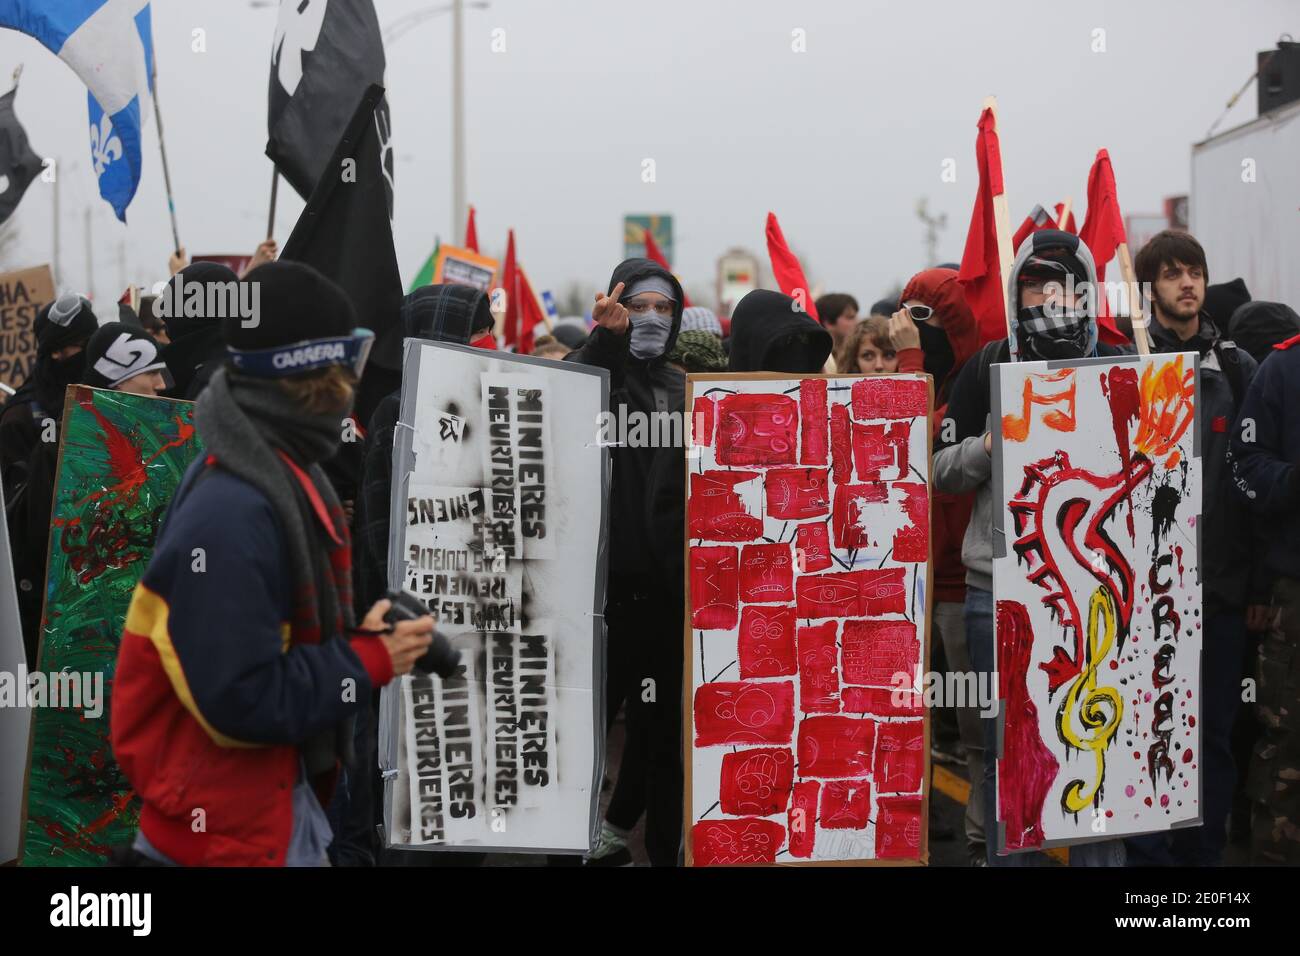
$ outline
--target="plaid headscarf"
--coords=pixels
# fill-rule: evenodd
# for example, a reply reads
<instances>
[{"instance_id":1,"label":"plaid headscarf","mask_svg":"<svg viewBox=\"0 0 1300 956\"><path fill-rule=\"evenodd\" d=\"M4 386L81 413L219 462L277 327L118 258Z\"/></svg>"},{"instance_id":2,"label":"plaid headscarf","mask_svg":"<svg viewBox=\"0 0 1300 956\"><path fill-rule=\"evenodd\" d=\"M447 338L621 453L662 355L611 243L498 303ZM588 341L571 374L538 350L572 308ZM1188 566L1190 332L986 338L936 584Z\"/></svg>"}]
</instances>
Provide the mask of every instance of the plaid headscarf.
<instances>
[{"instance_id":1,"label":"plaid headscarf","mask_svg":"<svg viewBox=\"0 0 1300 956\"><path fill-rule=\"evenodd\" d=\"M488 297L483 291L469 285L445 283L418 288L404 297L400 312L405 336L458 344L468 344L470 340L493 324Z\"/></svg>"},{"instance_id":2,"label":"plaid headscarf","mask_svg":"<svg viewBox=\"0 0 1300 956\"><path fill-rule=\"evenodd\" d=\"M681 332L673 349L668 356L669 361L682 365L689 372L723 372L727 370L727 359L718 336L706 331L696 329Z\"/></svg>"}]
</instances>

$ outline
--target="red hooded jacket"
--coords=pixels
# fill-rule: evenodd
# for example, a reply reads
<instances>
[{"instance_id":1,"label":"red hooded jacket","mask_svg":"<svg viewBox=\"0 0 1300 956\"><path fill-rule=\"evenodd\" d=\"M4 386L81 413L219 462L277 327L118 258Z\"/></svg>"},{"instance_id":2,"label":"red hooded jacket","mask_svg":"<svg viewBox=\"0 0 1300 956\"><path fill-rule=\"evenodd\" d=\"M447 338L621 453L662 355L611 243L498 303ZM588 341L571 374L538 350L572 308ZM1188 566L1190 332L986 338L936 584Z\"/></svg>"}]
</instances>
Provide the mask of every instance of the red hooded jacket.
<instances>
[{"instance_id":1,"label":"red hooded jacket","mask_svg":"<svg viewBox=\"0 0 1300 956\"><path fill-rule=\"evenodd\" d=\"M963 364L979 350L979 335L976 319L967 304L955 270L938 268L922 271L911 278L903 290L900 301L917 300L935 309L937 322L947 337L953 353L954 363L942 381L935 380L936 402L932 428L938 434L947 410L947 391ZM973 492L959 495L938 493L932 490L931 524L935 600L942 602L962 602L965 598L965 569L961 557L961 546L973 505Z\"/></svg>"}]
</instances>

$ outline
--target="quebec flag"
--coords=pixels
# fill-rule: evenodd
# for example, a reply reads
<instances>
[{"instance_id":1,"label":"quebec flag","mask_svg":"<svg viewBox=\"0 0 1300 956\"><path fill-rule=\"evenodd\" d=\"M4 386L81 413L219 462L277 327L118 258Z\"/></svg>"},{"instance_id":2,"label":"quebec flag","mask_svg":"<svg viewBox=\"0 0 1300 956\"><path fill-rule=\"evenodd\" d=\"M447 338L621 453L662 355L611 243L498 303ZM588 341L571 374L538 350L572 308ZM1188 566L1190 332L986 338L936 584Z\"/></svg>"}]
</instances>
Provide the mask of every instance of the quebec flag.
<instances>
[{"instance_id":1,"label":"quebec flag","mask_svg":"<svg viewBox=\"0 0 1300 956\"><path fill-rule=\"evenodd\" d=\"M148 0L0 0L0 25L31 35L72 67L88 88L89 126L92 161L102 197L112 206L118 218L125 223L125 211L136 193L141 173L141 129L151 96L154 61L151 31L151 13Z\"/></svg>"}]
</instances>

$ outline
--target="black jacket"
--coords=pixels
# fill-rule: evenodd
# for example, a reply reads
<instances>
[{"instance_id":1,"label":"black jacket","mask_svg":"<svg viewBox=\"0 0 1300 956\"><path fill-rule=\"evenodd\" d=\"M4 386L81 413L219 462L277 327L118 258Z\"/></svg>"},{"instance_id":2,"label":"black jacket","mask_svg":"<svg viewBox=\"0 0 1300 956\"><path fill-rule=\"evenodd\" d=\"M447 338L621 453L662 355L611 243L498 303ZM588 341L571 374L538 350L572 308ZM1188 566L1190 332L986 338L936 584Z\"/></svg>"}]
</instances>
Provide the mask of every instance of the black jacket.
<instances>
[{"instance_id":1,"label":"black jacket","mask_svg":"<svg viewBox=\"0 0 1300 956\"><path fill-rule=\"evenodd\" d=\"M1245 501L1233 491L1228 456L1232 425L1258 365L1246 352L1222 337L1211 318L1204 311L1200 316L1198 333L1185 341L1154 321L1148 326L1153 352L1197 352L1201 355L1199 404L1203 496L1199 556L1203 596L1207 612L1268 603L1269 580L1264 568L1265 544L1262 528L1257 529Z\"/></svg>"},{"instance_id":2,"label":"black jacket","mask_svg":"<svg viewBox=\"0 0 1300 956\"><path fill-rule=\"evenodd\" d=\"M670 272L648 259L629 259L620 264L610 277L609 292L621 281L629 291L639 280L656 275L668 281L677 294L671 330L663 356L644 361L629 356L630 333L618 335L602 327L595 328L585 344L567 356L565 360L606 369L610 374L610 412L616 422L636 420L630 417L663 413L681 415L684 406L685 375L665 361L680 332L683 296L680 284ZM629 590L651 596L664 594L664 576L653 555L648 522L659 524L661 534L669 531L668 524L682 525L684 504L676 503L670 513L648 514L648 503L652 498L650 477L660 456L669 456L684 469L684 448L616 447L612 450L613 472L610 509L610 598L626 597ZM649 424L660 419L647 418L642 434L660 430Z\"/></svg>"}]
</instances>

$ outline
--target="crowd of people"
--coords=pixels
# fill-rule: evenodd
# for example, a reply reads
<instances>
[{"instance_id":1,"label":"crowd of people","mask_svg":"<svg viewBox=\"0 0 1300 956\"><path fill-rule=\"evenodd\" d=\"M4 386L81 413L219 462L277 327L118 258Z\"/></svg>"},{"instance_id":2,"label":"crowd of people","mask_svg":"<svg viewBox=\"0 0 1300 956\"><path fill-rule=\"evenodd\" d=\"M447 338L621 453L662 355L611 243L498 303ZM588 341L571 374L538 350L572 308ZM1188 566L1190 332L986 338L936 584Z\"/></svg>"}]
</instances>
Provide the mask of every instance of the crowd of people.
<instances>
[{"instance_id":1,"label":"crowd of people","mask_svg":"<svg viewBox=\"0 0 1300 956\"><path fill-rule=\"evenodd\" d=\"M250 329L236 317L168 315L152 296L102 326L86 297L62 294L36 319L37 358L31 376L0 410L0 465L27 658L36 667L60 421L66 387L74 384L196 401L195 424L205 449L172 501L127 616L112 689L112 751L143 803L139 833L116 857L128 865L458 865L483 863L483 855L403 851L380 846L375 710L379 688L408 671L433 638L432 618L389 622L387 591L393 441L401 384L357 403L368 339L346 294L308 266L276 260L274 243L263 245L243 277L217 264L173 261L174 283L258 283L262 320ZM1250 833L1250 860L1259 864L1300 863L1300 558L1292 544L1300 538L1300 317L1284 304L1253 301L1240 279L1213 286L1203 247L1186 232L1163 231L1135 257L1137 280L1150 290L1146 331L1153 352L1198 352L1203 498L1201 525L1203 817L1195 828L1071 848L1070 865L1212 865L1222 862L1230 828ZM934 386L932 494L933 658L954 672L989 675L995 668L992 580L993 516L990 367L1008 361L1115 355L1135 349L1100 342L1095 303L1075 299L1071 285L1098 282L1089 250L1073 233L1041 229L1022 243L1012 269L1012 336L983 344L954 265L925 269L863 317L854 296L835 292L816 299L816 320L780 291L752 290L725 319L687 302L677 277L648 258L619 263L592 305L590 327L562 324L536 342L534 355L605 368L614 413L682 412L688 372L929 373ZM585 865L624 865L633 861L632 834L644 818L644 852L654 866L682 861L683 448L614 447L607 594L607 721L624 716L626 733L596 847ZM1040 854L998 855L994 785L997 722L972 704L952 708L951 741L936 733L935 752L962 764L972 783L962 833L972 866L1040 865ZM467 345L493 326L489 295L466 285L432 285L407 294L400 314L406 336ZM307 343L332 344L287 367L270 359ZM205 552L207 573L190 572L195 548ZM205 828L191 826L194 806L207 808ZM659 690L650 700L640 691L647 677ZM360 441L344 442L349 417ZM362 693L338 694L348 680Z\"/></svg>"}]
</instances>

